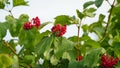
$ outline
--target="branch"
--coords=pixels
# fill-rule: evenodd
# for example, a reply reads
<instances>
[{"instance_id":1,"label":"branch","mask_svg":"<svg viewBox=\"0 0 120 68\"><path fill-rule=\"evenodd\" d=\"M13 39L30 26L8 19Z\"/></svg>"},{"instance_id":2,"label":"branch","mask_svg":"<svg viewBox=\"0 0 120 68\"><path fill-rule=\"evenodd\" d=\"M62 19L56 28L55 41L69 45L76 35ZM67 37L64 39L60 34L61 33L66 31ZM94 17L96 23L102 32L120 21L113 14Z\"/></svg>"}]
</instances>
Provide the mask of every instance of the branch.
<instances>
[{"instance_id":1,"label":"branch","mask_svg":"<svg viewBox=\"0 0 120 68\"><path fill-rule=\"evenodd\" d=\"M6 42L4 42L4 46L8 47L18 58L22 60L22 58L18 56L18 55L15 50L10 46L12 45L10 45Z\"/></svg>"},{"instance_id":2,"label":"branch","mask_svg":"<svg viewBox=\"0 0 120 68\"><path fill-rule=\"evenodd\" d=\"M110 23L112 12L114 6L115 0L114 0L112 5L111 6L110 12L108 18L107 24L105 28L105 32L103 33L103 37L100 41L100 43L105 39L107 34L109 25Z\"/></svg>"},{"instance_id":3,"label":"branch","mask_svg":"<svg viewBox=\"0 0 120 68\"><path fill-rule=\"evenodd\" d=\"M78 56L80 53L80 35L79 37L80 33L80 30L82 21L81 19L77 27L78 29L78 36L77 34L78 38L77 40L78 46L77 44L78 49L77 47L78 51Z\"/></svg>"},{"instance_id":4,"label":"branch","mask_svg":"<svg viewBox=\"0 0 120 68\"><path fill-rule=\"evenodd\" d=\"M78 26L77 25L78 31L78 36L77 34L78 38L78 47L80 47L79 41L80 39L79 38L81 25L82 20L80 20L80 22Z\"/></svg>"}]
</instances>

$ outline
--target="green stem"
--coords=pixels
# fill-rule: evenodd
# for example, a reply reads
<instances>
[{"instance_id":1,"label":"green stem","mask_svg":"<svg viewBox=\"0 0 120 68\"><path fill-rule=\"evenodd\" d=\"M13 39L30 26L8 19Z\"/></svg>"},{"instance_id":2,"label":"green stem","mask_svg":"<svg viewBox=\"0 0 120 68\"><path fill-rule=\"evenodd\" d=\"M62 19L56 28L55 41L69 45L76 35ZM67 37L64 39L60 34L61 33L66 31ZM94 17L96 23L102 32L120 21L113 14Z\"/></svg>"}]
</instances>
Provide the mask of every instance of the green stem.
<instances>
[{"instance_id":1,"label":"green stem","mask_svg":"<svg viewBox=\"0 0 120 68\"><path fill-rule=\"evenodd\" d=\"M78 38L77 40L78 44L77 46L78 48L78 56L80 53L80 29L82 20L80 20L80 22L77 27L78 29L78 36L77 34Z\"/></svg>"},{"instance_id":2,"label":"green stem","mask_svg":"<svg viewBox=\"0 0 120 68\"><path fill-rule=\"evenodd\" d=\"M100 44L106 37L108 32L108 28L111 20L112 11L114 6L115 0L114 0L112 5L111 6L110 12L108 18L107 24L105 28L105 33L104 31L103 37L100 41Z\"/></svg>"}]
</instances>

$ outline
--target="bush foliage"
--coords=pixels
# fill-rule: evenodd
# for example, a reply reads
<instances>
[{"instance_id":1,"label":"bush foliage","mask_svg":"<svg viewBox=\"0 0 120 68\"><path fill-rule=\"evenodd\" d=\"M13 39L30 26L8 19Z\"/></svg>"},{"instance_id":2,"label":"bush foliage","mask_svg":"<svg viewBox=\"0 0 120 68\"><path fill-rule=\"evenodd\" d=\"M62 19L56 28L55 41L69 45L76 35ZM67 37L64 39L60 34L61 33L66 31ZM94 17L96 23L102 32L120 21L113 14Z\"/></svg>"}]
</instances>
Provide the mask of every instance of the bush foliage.
<instances>
[{"instance_id":1,"label":"bush foliage","mask_svg":"<svg viewBox=\"0 0 120 68\"><path fill-rule=\"evenodd\" d=\"M81 11L77 9L76 10L77 17L75 16L63 15L59 15L55 17L55 21L51 23L52 22L47 22L41 23L41 22L38 16L30 20L28 15L26 14L21 14L17 19L12 13L12 9L10 11L9 9L5 9L6 6L8 6L12 5L12 8L19 6L23 5L24 6L28 6L28 2L27 2L23 0L12 0L12 3L7 0L0 0L0 10L4 10L10 13L10 15L7 15L4 22L0 22L0 68L120 68L120 40L120 0L99 0L89 1L83 4L83 11ZM94 22L90 25L86 24L83 25L81 24L86 17L93 18L97 15L95 13L99 8L104 3L102 2L107 2L110 6L111 7L108 11L108 17L102 14L99 15L98 21ZM78 35L76 36L68 37L68 38L63 35L66 33L67 29L70 25L76 25L78 31ZM12 39L8 41L7 41L3 39L6 35L8 31L9 31L12 37L16 37L18 39ZM53 24L53 28L49 28L52 30L47 30L44 32L39 31L45 26L49 24ZM89 35L89 33L94 33L98 36L98 40L93 40ZM16 46L21 46L21 50L17 54L16 49L17 51ZM81 32L80 30L81 28L83 32L82 36L79 36ZM39 63L41 58L43 59L43 63ZM107 17L107 21L104 21L105 17Z\"/></svg>"}]
</instances>

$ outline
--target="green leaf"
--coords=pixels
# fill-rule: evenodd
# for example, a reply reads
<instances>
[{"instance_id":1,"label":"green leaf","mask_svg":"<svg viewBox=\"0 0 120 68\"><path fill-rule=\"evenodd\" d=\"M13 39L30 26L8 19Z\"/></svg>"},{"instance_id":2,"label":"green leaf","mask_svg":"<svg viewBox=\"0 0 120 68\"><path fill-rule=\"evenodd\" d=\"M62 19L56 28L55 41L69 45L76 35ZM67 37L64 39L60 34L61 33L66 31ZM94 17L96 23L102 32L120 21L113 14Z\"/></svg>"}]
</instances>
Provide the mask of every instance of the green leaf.
<instances>
[{"instance_id":1,"label":"green leaf","mask_svg":"<svg viewBox=\"0 0 120 68\"><path fill-rule=\"evenodd\" d=\"M12 59L6 54L0 54L0 64L3 65L2 67L6 68L10 66L11 64L12 66Z\"/></svg>"},{"instance_id":2,"label":"green leaf","mask_svg":"<svg viewBox=\"0 0 120 68\"><path fill-rule=\"evenodd\" d=\"M59 24L60 23L62 25L66 25L64 24L68 25L73 24L71 17L70 17L67 15L60 15L56 17L55 18L55 23L53 24Z\"/></svg>"},{"instance_id":3,"label":"green leaf","mask_svg":"<svg viewBox=\"0 0 120 68\"><path fill-rule=\"evenodd\" d=\"M94 1L89 1L85 3L84 2L83 8L84 6L84 9L88 7L89 6L94 4Z\"/></svg>"},{"instance_id":4,"label":"green leaf","mask_svg":"<svg viewBox=\"0 0 120 68\"><path fill-rule=\"evenodd\" d=\"M29 5L26 3L29 3L24 1L24 0L13 0L13 7L20 6L20 5L27 6Z\"/></svg>"},{"instance_id":5,"label":"green leaf","mask_svg":"<svg viewBox=\"0 0 120 68\"><path fill-rule=\"evenodd\" d=\"M120 7L120 4L118 4L113 8L112 14L115 14L115 15L117 14L118 16L120 15L119 11L120 12L119 6ZM119 14L119 15L118 15Z\"/></svg>"},{"instance_id":6,"label":"green leaf","mask_svg":"<svg viewBox=\"0 0 120 68\"><path fill-rule=\"evenodd\" d=\"M90 39L91 38L87 35L83 35L81 38L81 41L86 41Z\"/></svg>"},{"instance_id":7,"label":"green leaf","mask_svg":"<svg viewBox=\"0 0 120 68\"><path fill-rule=\"evenodd\" d=\"M77 15L81 20L84 16L84 14L77 9L76 8Z\"/></svg>"},{"instance_id":8,"label":"green leaf","mask_svg":"<svg viewBox=\"0 0 120 68\"><path fill-rule=\"evenodd\" d=\"M35 49L35 51L38 55L42 55L46 50L47 48L48 50L51 46L53 41L53 36L51 36L49 37L43 38L37 45Z\"/></svg>"},{"instance_id":9,"label":"green leaf","mask_svg":"<svg viewBox=\"0 0 120 68\"><path fill-rule=\"evenodd\" d=\"M83 58L79 63L79 67L88 68L92 68L96 67L99 62L100 58L99 56L102 52L102 49L104 48L96 48L98 49L93 49L90 51L89 52L84 58L83 56Z\"/></svg>"},{"instance_id":10,"label":"green leaf","mask_svg":"<svg viewBox=\"0 0 120 68\"><path fill-rule=\"evenodd\" d=\"M58 65L57 64L57 68L68 68L69 60L65 59L61 59Z\"/></svg>"},{"instance_id":11,"label":"green leaf","mask_svg":"<svg viewBox=\"0 0 120 68\"><path fill-rule=\"evenodd\" d=\"M0 23L0 40L4 38L6 36L7 30L6 23Z\"/></svg>"},{"instance_id":12,"label":"green leaf","mask_svg":"<svg viewBox=\"0 0 120 68\"><path fill-rule=\"evenodd\" d=\"M78 52L76 48L72 48L74 49L67 51L70 57L70 61L74 61L75 60L76 62L76 57L78 56Z\"/></svg>"},{"instance_id":13,"label":"green leaf","mask_svg":"<svg viewBox=\"0 0 120 68\"><path fill-rule=\"evenodd\" d=\"M26 14L21 14L18 19L21 24L23 25L24 23L29 21L29 16Z\"/></svg>"},{"instance_id":14,"label":"green leaf","mask_svg":"<svg viewBox=\"0 0 120 68\"><path fill-rule=\"evenodd\" d=\"M41 29L45 26L53 22L45 22L41 24L39 29Z\"/></svg>"},{"instance_id":15,"label":"green leaf","mask_svg":"<svg viewBox=\"0 0 120 68\"><path fill-rule=\"evenodd\" d=\"M19 68L19 60L17 56L13 56L13 62L12 67L15 68Z\"/></svg>"},{"instance_id":16,"label":"green leaf","mask_svg":"<svg viewBox=\"0 0 120 68\"><path fill-rule=\"evenodd\" d=\"M15 47L18 45L13 41L15 40L10 40L8 44L15 50L17 49Z\"/></svg>"},{"instance_id":17,"label":"green leaf","mask_svg":"<svg viewBox=\"0 0 120 68\"><path fill-rule=\"evenodd\" d=\"M34 63L35 63L35 57L32 55L25 55L24 60L23 58L24 63L29 64L27 65Z\"/></svg>"},{"instance_id":18,"label":"green leaf","mask_svg":"<svg viewBox=\"0 0 120 68\"><path fill-rule=\"evenodd\" d=\"M120 42L113 42L112 46L113 44L113 49L115 54L119 59L120 57Z\"/></svg>"},{"instance_id":19,"label":"green leaf","mask_svg":"<svg viewBox=\"0 0 120 68\"><path fill-rule=\"evenodd\" d=\"M89 27L89 31L91 32L95 32L99 38L100 40L102 37L105 29L102 25L103 22L97 21L99 22L92 23Z\"/></svg>"},{"instance_id":20,"label":"green leaf","mask_svg":"<svg viewBox=\"0 0 120 68\"><path fill-rule=\"evenodd\" d=\"M84 42L84 44L85 46L95 48L99 48L100 46L101 45L97 42L93 40L88 40Z\"/></svg>"},{"instance_id":21,"label":"green leaf","mask_svg":"<svg viewBox=\"0 0 120 68\"><path fill-rule=\"evenodd\" d=\"M90 9L86 9L83 11L84 15L84 16L89 17L94 17L95 15L95 13L93 13L97 10L94 8L88 8Z\"/></svg>"},{"instance_id":22,"label":"green leaf","mask_svg":"<svg viewBox=\"0 0 120 68\"><path fill-rule=\"evenodd\" d=\"M58 59L55 55L53 55L50 60L50 63L53 65L57 65L59 61L59 57Z\"/></svg>"},{"instance_id":23,"label":"green leaf","mask_svg":"<svg viewBox=\"0 0 120 68\"><path fill-rule=\"evenodd\" d=\"M0 55L2 53L7 54L11 52L9 48L5 46L4 41L0 41Z\"/></svg>"},{"instance_id":24,"label":"green leaf","mask_svg":"<svg viewBox=\"0 0 120 68\"><path fill-rule=\"evenodd\" d=\"M5 5L4 2L0 0L0 9L4 9Z\"/></svg>"},{"instance_id":25,"label":"green leaf","mask_svg":"<svg viewBox=\"0 0 120 68\"><path fill-rule=\"evenodd\" d=\"M118 3L120 3L120 0L117 0Z\"/></svg>"},{"instance_id":26,"label":"green leaf","mask_svg":"<svg viewBox=\"0 0 120 68\"><path fill-rule=\"evenodd\" d=\"M70 41L65 38L62 38L60 42L60 39L55 41L54 42L55 49L54 50L55 56L59 58L62 57L63 53L67 51L72 50L72 49L74 45L74 43Z\"/></svg>"},{"instance_id":27,"label":"green leaf","mask_svg":"<svg viewBox=\"0 0 120 68\"><path fill-rule=\"evenodd\" d=\"M78 68L79 65L77 61L72 61L71 63L70 61L68 68ZM86 67L82 67L80 68L84 68Z\"/></svg>"},{"instance_id":28,"label":"green leaf","mask_svg":"<svg viewBox=\"0 0 120 68\"><path fill-rule=\"evenodd\" d=\"M6 15L6 23L8 27L6 28L9 28L10 33L12 36L13 37L17 37L20 29L22 26L23 25L19 23L23 20L19 21L19 20L12 17L13 16L8 15L7 17Z\"/></svg>"},{"instance_id":29,"label":"green leaf","mask_svg":"<svg viewBox=\"0 0 120 68\"><path fill-rule=\"evenodd\" d=\"M76 36L71 36L73 37L69 37L68 39L73 42L78 42L78 37Z\"/></svg>"},{"instance_id":30,"label":"green leaf","mask_svg":"<svg viewBox=\"0 0 120 68\"><path fill-rule=\"evenodd\" d=\"M89 27L87 24L83 25L82 27L84 34L83 32L83 36L87 36L88 34L89 29L88 31Z\"/></svg>"},{"instance_id":31,"label":"green leaf","mask_svg":"<svg viewBox=\"0 0 120 68\"><path fill-rule=\"evenodd\" d=\"M38 29L34 28L30 30L26 30L22 29L21 30L18 36L19 40L20 41L18 41L20 45L24 45L25 48L30 51L33 51L34 47L35 49L35 44L37 44L38 44L39 38L37 38L37 39L36 41L36 37L40 37L39 35L40 33L36 30ZM40 39L41 39L42 38L40 38ZM34 41L33 42L33 40L34 40ZM36 42L37 43L35 43L35 42Z\"/></svg>"},{"instance_id":32,"label":"green leaf","mask_svg":"<svg viewBox=\"0 0 120 68\"><path fill-rule=\"evenodd\" d=\"M99 21L102 23L104 21L105 15L101 14L99 16Z\"/></svg>"},{"instance_id":33,"label":"green leaf","mask_svg":"<svg viewBox=\"0 0 120 68\"><path fill-rule=\"evenodd\" d=\"M51 49L49 48L44 52L44 56L46 60L50 60L51 54L53 50L51 47Z\"/></svg>"},{"instance_id":34,"label":"green leaf","mask_svg":"<svg viewBox=\"0 0 120 68\"><path fill-rule=\"evenodd\" d=\"M104 0L95 0L95 6L98 8L101 6Z\"/></svg>"},{"instance_id":35,"label":"green leaf","mask_svg":"<svg viewBox=\"0 0 120 68\"><path fill-rule=\"evenodd\" d=\"M101 40L102 37L104 32L104 28L102 27L96 27L94 28L93 29L93 30Z\"/></svg>"}]
</instances>

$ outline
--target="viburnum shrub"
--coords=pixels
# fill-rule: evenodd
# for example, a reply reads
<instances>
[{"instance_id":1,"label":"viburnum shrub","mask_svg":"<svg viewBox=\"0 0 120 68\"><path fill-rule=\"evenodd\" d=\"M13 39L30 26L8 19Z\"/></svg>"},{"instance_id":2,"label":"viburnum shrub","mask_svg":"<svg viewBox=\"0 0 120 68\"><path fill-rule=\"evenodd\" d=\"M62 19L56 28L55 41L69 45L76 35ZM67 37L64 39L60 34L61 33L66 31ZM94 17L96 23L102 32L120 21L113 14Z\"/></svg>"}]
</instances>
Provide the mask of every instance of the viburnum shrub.
<instances>
[{"instance_id":1,"label":"viburnum shrub","mask_svg":"<svg viewBox=\"0 0 120 68\"><path fill-rule=\"evenodd\" d=\"M35 18L29 19L29 16L26 14L21 14L18 18L13 15L12 9L16 9L13 7L22 6L20 5L27 6L28 4L29 3L23 0L9 0L0 0L0 10L4 10L11 14L5 16L5 21L0 21L0 68L120 68L120 60L119 62L120 56L120 0L88 0L90 1L84 3L83 5L83 9L81 10L76 9L76 12L77 16L75 15L71 16L67 15L59 15L54 18L55 20L51 22L44 22L40 21L40 19L37 15ZM105 9L108 11L107 14L102 13L98 10L100 9L103 3L110 6L111 7L108 7L109 10ZM97 21L89 23L89 24L84 20L88 19L89 20L91 18L96 18ZM45 32L42 31L46 25L50 24L54 25L52 26L54 27L48 27L48 30L44 31ZM75 35L66 37L66 35L70 33ZM72 32L71 28L78 32L76 33ZM12 38L7 37L10 35L8 35L9 33ZM96 37L95 39L92 37ZM103 5L105 8L106 6ZM92 34L93 36L90 35Z\"/></svg>"}]
</instances>

